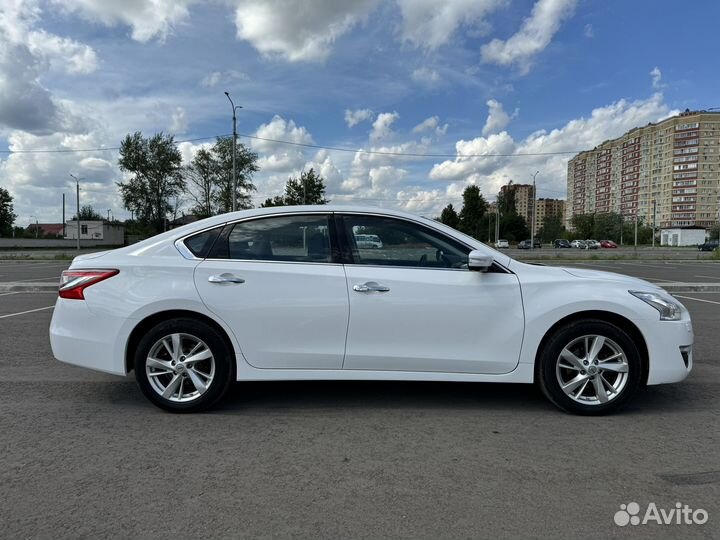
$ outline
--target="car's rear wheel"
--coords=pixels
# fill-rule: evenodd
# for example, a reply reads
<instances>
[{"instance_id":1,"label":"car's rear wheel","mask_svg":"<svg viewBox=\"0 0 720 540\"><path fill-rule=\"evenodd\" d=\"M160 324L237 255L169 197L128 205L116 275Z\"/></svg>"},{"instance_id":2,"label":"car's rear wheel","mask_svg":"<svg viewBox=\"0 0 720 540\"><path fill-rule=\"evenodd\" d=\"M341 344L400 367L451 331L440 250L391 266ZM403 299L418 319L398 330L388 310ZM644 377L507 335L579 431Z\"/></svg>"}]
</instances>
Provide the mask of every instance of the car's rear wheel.
<instances>
[{"instance_id":1,"label":"car's rear wheel","mask_svg":"<svg viewBox=\"0 0 720 540\"><path fill-rule=\"evenodd\" d=\"M640 384L642 373L642 360L638 348L628 334L615 325L600 320L585 320L562 327L549 339L539 357L538 380L540 387L551 402L567 412L589 415L608 414L621 408L636 392Z\"/></svg>"},{"instance_id":2,"label":"car's rear wheel","mask_svg":"<svg viewBox=\"0 0 720 540\"><path fill-rule=\"evenodd\" d=\"M142 391L148 399L161 408L175 412L196 412L209 408L222 398L233 379L234 372L232 351L218 331L209 325L198 320L184 318L165 321L155 326L142 338L135 353L135 371L136 379Z\"/></svg>"}]
</instances>

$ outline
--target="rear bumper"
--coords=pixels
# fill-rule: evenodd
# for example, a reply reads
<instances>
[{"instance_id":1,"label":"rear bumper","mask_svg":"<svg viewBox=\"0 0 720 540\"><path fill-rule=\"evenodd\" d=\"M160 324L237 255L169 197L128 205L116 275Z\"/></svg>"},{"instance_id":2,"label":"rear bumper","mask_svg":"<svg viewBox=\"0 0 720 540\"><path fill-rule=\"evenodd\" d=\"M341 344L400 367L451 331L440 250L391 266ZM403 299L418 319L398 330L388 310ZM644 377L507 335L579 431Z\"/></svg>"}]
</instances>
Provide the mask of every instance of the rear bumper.
<instances>
[{"instance_id":1,"label":"rear bumper","mask_svg":"<svg viewBox=\"0 0 720 540\"><path fill-rule=\"evenodd\" d=\"M57 298L50 327L50 341L53 354L57 360L70 364L118 375L125 375L124 345L127 341L131 321L125 318L104 315L100 317L90 311L85 301Z\"/></svg>"}]
</instances>

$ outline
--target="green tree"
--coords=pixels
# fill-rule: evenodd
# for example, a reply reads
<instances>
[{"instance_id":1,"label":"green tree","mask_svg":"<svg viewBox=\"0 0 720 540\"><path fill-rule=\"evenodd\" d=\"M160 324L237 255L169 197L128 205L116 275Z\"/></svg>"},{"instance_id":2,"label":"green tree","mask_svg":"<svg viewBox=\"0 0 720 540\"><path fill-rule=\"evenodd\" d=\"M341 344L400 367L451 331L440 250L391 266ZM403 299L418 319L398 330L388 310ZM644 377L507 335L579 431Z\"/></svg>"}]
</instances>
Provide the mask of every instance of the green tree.
<instances>
[{"instance_id":1,"label":"green tree","mask_svg":"<svg viewBox=\"0 0 720 540\"><path fill-rule=\"evenodd\" d=\"M511 180L505 187L505 189L500 190L497 196L496 204L501 215L516 213L516 206L515 195L516 187Z\"/></svg>"},{"instance_id":2,"label":"green tree","mask_svg":"<svg viewBox=\"0 0 720 540\"><path fill-rule=\"evenodd\" d=\"M284 197L285 205L301 205L305 204L314 205L323 205L330 202L324 198L326 188L324 179L311 168L308 172L303 171L299 178L295 177L289 178L286 184Z\"/></svg>"},{"instance_id":3,"label":"green tree","mask_svg":"<svg viewBox=\"0 0 720 540\"><path fill-rule=\"evenodd\" d=\"M487 209L487 203L482 195L479 187L475 185L468 185L463 192L463 206L459 214L459 228L462 232L481 240L482 232L482 219Z\"/></svg>"},{"instance_id":4,"label":"green tree","mask_svg":"<svg viewBox=\"0 0 720 540\"><path fill-rule=\"evenodd\" d=\"M575 231L575 237L582 239L588 239L592 237L594 232L595 218L595 214L577 214L572 217L572 224Z\"/></svg>"},{"instance_id":5,"label":"green tree","mask_svg":"<svg viewBox=\"0 0 720 540\"><path fill-rule=\"evenodd\" d=\"M188 188L188 194L190 198L194 203L192 211L196 216L203 218L212 216L217 213L217 206L216 202L219 182L219 166L213 155L208 149L202 148L195 155L192 161L186 166L183 174L186 180Z\"/></svg>"},{"instance_id":6,"label":"green tree","mask_svg":"<svg viewBox=\"0 0 720 540\"><path fill-rule=\"evenodd\" d=\"M104 219L100 214L95 211L92 205L83 205L80 209L80 220L91 221L100 221ZM78 219L77 213L72 217L73 221Z\"/></svg>"},{"instance_id":7,"label":"green tree","mask_svg":"<svg viewBox=\"0 0 720 540\"><path fill-rule=\"evenodd\" d=\"M261 207L274 207L285 206L284 196L276 196L272 198L267 198L261 205Z\"/></svg>"},{"instance_id":8,"label":"green tree","mask_svg":"<svg viewBox=\"0 0 720 540\"><path fill-rule=\"evenodd\" d=\"M460 218L458 214L454 208L452 204L448 204L442 211L439 220L442 223L455 229L458 229L460 222Z\"/></svg>"},{"instance_id":9,"label":"green tree","mask_svg":"<svg viewBox=\"0 0 720 540\"><path fill-rule=\"evenodd\" d=\"M530 237L530 232L524 217L515 212L511 212L500 216L500 238L506 239L510 241L521 241Z\"/></svg>"},{"instance_id":10,"label":"green tree","mask_svg":"<svg viewBox=\"0 0 720 540\"><path fill-rule=\"evenodd\" d=\"M12 236L13 232L13 225L17 216L14 212L13 198L7 189L0 187L0 236Z\"/></svg>"},{"instance_id":11,"label":"green tree","mask_svg":"<svg viewBox=\"0 0 720 540\"><path fill-rule=\"evenodd\" d=\"M170 201L184 191L186 184L182 174L182 157L175 144L173 136L158 133L148 138L143 137L141 131L127 136L121 143L118 163L121 171L131 176L118 184L125 208L134 212L138 220L152 226L156 232L162 232L167 215L173 208Z\"/></svg>"},{"instance_id":12,"label":"green tree","mask_svg":"<svg viewBox=\"0 0 720 540\"><path fill-rule=\"evenodd\" d=\"M560 215L549 215L544 218L541 228L539 232L539 237L546 243L552 242L556 239L561 238L565 231Z\"/></svg>"},{"instance_id":13,"label":"green tree","mask_svg":"<svg viewBox=\"0 0 720 540\"><path fill-rule=\"evenodd\" d=\"M593 227L591 236L582 237L586 239L591 238L600 240L607 239L615 241L619 241L620 233L620 227L622 226L623 218L619 213L610 212L608 213L594 214L593 221Z\"/></svg>"},{"instance_id":14,"label":"green tree","mask_svg":"<svg viewBox=\"0 0 720 540\"><path fill-rule=\"evenodd\" d=\"M216 181L217 190L215 197L216 211L220 213L232 211L233 189L233 174L232 155L233 141L232 137L218 137L211 150L214 159L218 167ZM260 169L257 163L258 155L239 142L236 147L236 160L237 190L235 194L238 209L247 209L252 207L251 194L256 188L252 181L252 175Z\"/></svg>"},{"instance_id":15,"label":"green tree","mask_svg":"<svg viewBox=\"0 0 720 540\"><path fill-rule=\"evenodd\" d=\"M303 171L299 177L290 177L286 183L284 194L281 196L276 196L265 200L261 207L305 205L323 205L330 202L324 198L326 188L324 179L311 168L309 171Z\"/></svg>"}]
</instances>

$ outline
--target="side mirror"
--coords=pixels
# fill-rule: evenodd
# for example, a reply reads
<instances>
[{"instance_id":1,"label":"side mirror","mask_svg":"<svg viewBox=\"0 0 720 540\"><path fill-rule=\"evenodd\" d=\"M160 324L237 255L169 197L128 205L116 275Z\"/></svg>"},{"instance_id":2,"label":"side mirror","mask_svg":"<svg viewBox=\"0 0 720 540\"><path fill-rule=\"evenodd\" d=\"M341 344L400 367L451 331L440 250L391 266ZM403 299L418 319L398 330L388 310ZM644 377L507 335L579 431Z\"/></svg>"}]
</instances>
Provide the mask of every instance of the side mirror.
<instances>
[{"instance_id":1,"label":"side mirror","mask_svg":"<svg viewBox=\"0 0 720 540\"><path fill-rule=\"evenodd\" d=\"M494 260L492 256L478 250L474 250L469 253L468 258L468 269L475 271L486 272L490 267L493 263Z\"/></svg>"}]
</instances>

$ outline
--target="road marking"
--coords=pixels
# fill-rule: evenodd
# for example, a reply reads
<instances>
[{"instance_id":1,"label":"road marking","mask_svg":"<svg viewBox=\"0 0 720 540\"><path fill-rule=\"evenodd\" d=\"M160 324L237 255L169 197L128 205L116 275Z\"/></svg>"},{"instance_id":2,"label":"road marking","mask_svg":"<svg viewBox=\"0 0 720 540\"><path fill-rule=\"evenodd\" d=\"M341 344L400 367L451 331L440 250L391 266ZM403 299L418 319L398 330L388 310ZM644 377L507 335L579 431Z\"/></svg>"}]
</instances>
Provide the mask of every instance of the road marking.
<instances>
[{"instance_id":1,"label":"road marking","mask_svg":"<svg viewBox=\"0 0 720 540\"><path fill-rule=\"evenodd\" d=\"M50 306L44 307L15 313L3 315L0 316L0 319L2 319L21 315L40 311L54 308L56 306L52 305Z\"/></svg>"},{"instance_id":2,"label":"road marking","mask_svg":"<svg viewBox=\"0 0 720 540\"><path fill-rule=\"evenodd\" d=\"M720 276L715 276L697 275L693 276L696 277L712 279L720 279Z\"/></svg>"},{"instance_id":3,"label":"road marking","mask_svg":"<svg viewBox=\"0 0 720 540\"><path fill-rule=\"evenodd\" d=\"M14 292L9 292L0 294L0 296L14 295L19 293L21 291L16 291Z\"/></svg>"},{"instance_id":4,"label":"road marking","mask_svg":"<svg viewBox=\"0 0 720 540\"><path fill-rule=\"evenodd\" d=\"M55 280L59 280L59 277L47 277L43 278L35 278L20 280L12 280L15 282L27 282L42 281Z\"/></svg>"},{"instance_id":5,"label":"road marking","mask_svg":"<svg viewBox=\"0 0 720 540\"><path fill-rule=\"evenodd\" d=\"M684 296L678 295L672 295L678 298L694 300L700 302L709 303L713 304L720 305L720 302L711 300L702 299Z\"/></svg>"},{"instance_id":6,"label":"road marking","mask_svg":"<svg viewBox=\"0 0 720 540\"><path fill-rule=\"evenodd\" d=\"M623 265L634 266L638 266L654 268L664 269L676 269L678 268L674 266L664 265L657 265L649 264L642 262L630 263L632 262L620 262L619 264Z\"/></svg>"}]
</instances>

